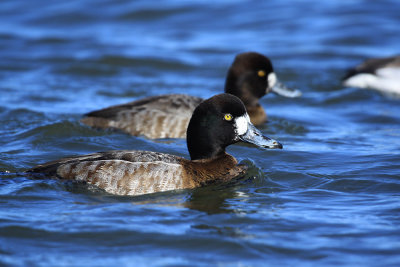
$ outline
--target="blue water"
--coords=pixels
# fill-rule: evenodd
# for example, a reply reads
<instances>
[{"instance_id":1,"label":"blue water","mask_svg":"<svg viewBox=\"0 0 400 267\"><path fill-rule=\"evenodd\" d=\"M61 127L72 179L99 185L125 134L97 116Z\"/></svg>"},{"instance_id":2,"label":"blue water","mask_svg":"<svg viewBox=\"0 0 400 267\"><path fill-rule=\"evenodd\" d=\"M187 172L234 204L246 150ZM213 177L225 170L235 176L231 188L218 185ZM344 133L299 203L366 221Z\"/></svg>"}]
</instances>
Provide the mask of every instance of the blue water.
<instances>
[{"instance_id":1,"label":"blue water","mask_svg":"<svg viewBox=\"0 0 400 267\"><path fill-rule=\"evenodd\" d=\"M0 265L17 266L400 266L400 98L375 91L341 87L340 79L348 69L369 57L388 56L399 53L400 35L400 2L396 0L264 1L131 1L121 0L45 1L2 0L0 6L0 172ZM284 150L262 150L245 145L231 145L228 152L251 167L245 178L228 184L135 197L116 197L95 189L54 180L32 180L18 173L37 164L67 156L117 149L134 149L160 151L188 157L184 140L148 140L115 132L93 130L79 123L82 113L148 96L169 93L184 93L207 98L222 91L227 70L235 55L247 51L257 51L270 57L280 80L287 85L302 90L303 96L298 99L287 99L271 94L261 100L271 121L260 127L263 133L284 143Z\"/></svg>"}]
</instances>

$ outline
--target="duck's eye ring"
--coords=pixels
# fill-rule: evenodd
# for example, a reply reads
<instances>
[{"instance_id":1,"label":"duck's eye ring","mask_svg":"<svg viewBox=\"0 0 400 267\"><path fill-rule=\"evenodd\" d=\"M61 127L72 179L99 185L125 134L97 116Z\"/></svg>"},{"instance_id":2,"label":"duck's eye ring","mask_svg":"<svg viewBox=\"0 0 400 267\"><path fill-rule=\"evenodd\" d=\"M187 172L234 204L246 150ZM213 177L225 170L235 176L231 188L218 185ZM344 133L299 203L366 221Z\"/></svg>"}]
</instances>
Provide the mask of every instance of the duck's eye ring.
<instances>
[{"instance_id":1,"label":"duck's eye ring","mask_svg":"<svg viewBox=\"0 0 400 267\"><path fill-rule=\"evenodd\" d=\"M265 77L266 76L266 72L263 70L259 70L257 73L259 77Z\"/></svg>"},{"instance_id":2,"label":"duck's eye ring","mask_svg":"<svg viewBox=\"0 0 400 267\"><path fill-rule=\"evenodd\" d=\"M229 121L231 121L233 118L234 117L230 114L228 113L224 115L224 120Z\"/></svg>"}]
</instances>

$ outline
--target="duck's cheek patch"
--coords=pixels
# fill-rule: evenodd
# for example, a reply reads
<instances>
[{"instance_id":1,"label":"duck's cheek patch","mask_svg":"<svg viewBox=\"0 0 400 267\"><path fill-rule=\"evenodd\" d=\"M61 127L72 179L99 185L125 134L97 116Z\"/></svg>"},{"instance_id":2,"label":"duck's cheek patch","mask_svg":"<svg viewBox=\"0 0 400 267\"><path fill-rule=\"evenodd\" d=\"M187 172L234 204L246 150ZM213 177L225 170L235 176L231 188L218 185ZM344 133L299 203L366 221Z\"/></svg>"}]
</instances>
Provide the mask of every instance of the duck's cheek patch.
<instances>
[{"instance_id":1,"label":"duck's cheek patch","mask_svg":"<svg viewBox=\"0 0 400 267\"><path fill-rule=\"evenodd\" d=\"M248 129L248 120L246 116L241 116L235 119L235 125L236 131L238 135L242 135L246 133Z\"/></svg>"},{"instance_id":2,"label":"duck's cheek patch","mask_svg":"<svg viewBox=\"0 0 400 267\"><path fill-rule=\"evenodd\" d=\"M273 72L269 74L268 77L268 87L271 88L274 86L275 86L275 85L277 81L277 77L275 73Z\"/></svg>"}]
</instances>

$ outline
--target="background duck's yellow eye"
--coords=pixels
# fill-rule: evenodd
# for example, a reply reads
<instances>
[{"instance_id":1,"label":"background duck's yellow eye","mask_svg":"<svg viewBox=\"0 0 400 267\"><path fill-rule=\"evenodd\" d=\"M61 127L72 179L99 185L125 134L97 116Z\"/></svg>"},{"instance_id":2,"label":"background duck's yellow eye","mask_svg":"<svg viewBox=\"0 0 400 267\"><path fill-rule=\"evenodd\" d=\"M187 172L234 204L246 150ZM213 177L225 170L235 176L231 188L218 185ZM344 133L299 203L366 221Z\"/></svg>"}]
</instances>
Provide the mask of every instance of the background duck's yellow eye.
<instances>
[{"instance_id":1,"label":"background duck's yellow eye","mask_svg":"<svg viewBox=\"0 0 400 267\"><path fill-rule=\"evenodd\" d=\"M259 70L257 74L258 74L259 77L265 77L266 76L266 72L262 70Z\"/></svg>"},{"instance_id":2,"label":"background duck's yellow eye","mask_svg":"<svg viewBox=\"0 0 400 267\"><path fill-rule=\"evenodd\" d=\"M227 121L231 121L233 117L232 115L228 113L229 114L225 114L224 117L224 119Z\"/></svg>"}]
</instances>

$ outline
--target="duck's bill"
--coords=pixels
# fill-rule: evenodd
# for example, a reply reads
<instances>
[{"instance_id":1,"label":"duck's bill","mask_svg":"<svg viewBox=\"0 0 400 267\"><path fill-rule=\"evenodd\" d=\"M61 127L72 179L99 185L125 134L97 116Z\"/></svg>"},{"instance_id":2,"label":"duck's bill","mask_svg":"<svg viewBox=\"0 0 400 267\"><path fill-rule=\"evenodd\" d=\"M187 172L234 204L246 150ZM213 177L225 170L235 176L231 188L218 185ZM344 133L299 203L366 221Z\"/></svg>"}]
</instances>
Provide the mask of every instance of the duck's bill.
<instances>
[{"instance_id":1,"label":"duck's bill","mask_svg":"<svg viewBox=\"0 0 400 267\"><path fill-rule=\"evenodd\" d=\"M292 89L287 87L282 83L278 80L277 80L274 85L269 90L281 96L292 98L300 97L302 95L301 91L300 91L296 89Z\"/></svg>"},{"instance_id":2,"label":"duck's bill","mask_svg":"<svg viewBox=\"0 0 400 267\"><path fill-rule=\"evenodd\" d=\"M284 147L279 142L275 140L265 136L253 125L249 122L247 129L247 130L243 135L239 136L239 139L243 142L250 143L255 145L259 147L273 149L281 149Z\"/></svg>"}]
</instances>

